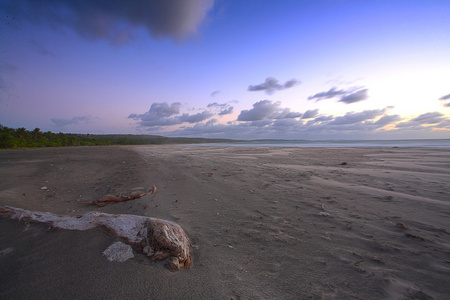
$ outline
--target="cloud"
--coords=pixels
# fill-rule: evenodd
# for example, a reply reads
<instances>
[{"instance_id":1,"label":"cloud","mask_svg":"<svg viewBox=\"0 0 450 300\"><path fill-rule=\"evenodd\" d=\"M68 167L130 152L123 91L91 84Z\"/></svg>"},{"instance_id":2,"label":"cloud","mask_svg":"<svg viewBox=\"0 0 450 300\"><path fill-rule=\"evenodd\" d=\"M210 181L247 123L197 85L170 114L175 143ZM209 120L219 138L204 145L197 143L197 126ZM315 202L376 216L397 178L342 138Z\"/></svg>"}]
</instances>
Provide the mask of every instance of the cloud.
<instances>
[{"instance_id":1,"label":"cloud","mask_svg":"<svg viewBox=\"0 0 450 300\"><path fill-rule=\"evenodd\" d=\"M219 112L218 115L223 116L223 115L232 114L234 109L234 108L230 106L230 107L224 109Z\"/></svg>"},{"instance_id":2,"label":"cloud","mask_svg":"<svg viewBox=\"0 0 450 300\"><path fill-rule=\"evenodd\" d=\"M356 112L351 112L347 113L343 116L339 116L329 123L329 125L343 125L359 123L370 120L372 120L384 114L386 110L387 109L381 109L377 110L367 110L360 112L354 113Z\"/></svg>"},{"instance_id":3,"label":"cloud","mask_svg":"<svg viewBox=\"0 0 450 300\"><path fill-rule=\"evenodd\" d=\"M222 116L230 113L233 111L233 107L227 104L220 104L215 102L208 105L206 110L205 108L200 112L195 114L181 113L181 103L176 102L169 105L166 101L161 103L153 103L148 111L142 114L131 113L128 118L137 121L139 126L144 127L152 127L156 128L176 125L180 125L185 123L192 124L200 123L209 119L216 115ZM212 119L207 122L213 121Z\"/></svg>"},{"instance_id":4,"label":"cloud","mask_svg":"<svg viewBox=\"0 0 450 300\"><path fill-rule=\"evenodd\" d=\"M186 114L182 114L178 119L181 125L181 123L183 123L187 122L188 123L198 123L208 119L215 115L208 111L203 111L203 112L192 115Z\"/></svg>"},{"instance_id":5,"label":"cloud","mask_svg":"<svg viewBox=\"0 0 450 300\"><path fill-rule=\"evenodd\" d=\"M447 94L447 95L440 97L439 100L444 101L450 100L450 94ZM450 102L446 102L448 103L441 104L445 107L450 107Z\"/></svg>"},{"instance_id":6,"label":"cloud","mask_svg":"<svg viewBox=\"0 0 450 300\"><path fill-rule=\"evenodd\" d=\"M30 46L31 44L33 50L37 53L46 56L50 56L55 57L56 55L51 51L47 49L43 46L37 41L35 40L31 40L30 42Z\"/></svg>"},{"instance_id":7,"label":"cloud","mask_svg":"<svg viewBox=\"0 0 450 300\"><path fill-rule=\"evenodd\" d=\"M335 118L331 115L329 116L322 116L318 117L315 119L314 120L315 122L319 122L330 121L334 119Z\"/></svg>"},{"instance_id":8,"label":"cloud","mask_svg":"<svg viewBox=\"0 0 450 300\"><path fill-rule=\"evenodd\" d=\"M272 125L276 127L290 127L295 126L302 123L300 123L295 119L281 119L274 121Z\"/></svg>"},{"instance_id":9,"label":"cloud","mask_svg":"<svg viewBox=\"0 0 450 300\"><path fill-rule=\"evenodd\" d=\"M260 120L248 122L249 126L256 127L265 127L270 125L273 124L273 119L266 119L264 120Z\"/></svg>"},{"instance_id":10,"label":"cloud","mask_svg":"<svg viewBox=\"0 0 450 300\"><path fill-rule=\"evenodd\" d=\"M440 97L439 100L445 100L443 101L447 100L450 100L450 94L447 94L447 95Z\"/></svg>"},{"instance_id":11,"label":"cloud","mask_svg":"<svg viewBox=\"0 0 450 300\"><path fill-rule=\"evenodd\" d=\"M308 126L309 126L325 122L333 120L335 118L331 115L329 116L320 116L312 120L310 120L305 124Z\"/></svg>"},{"instance_id":12,"label":"cloud","mask_svg":"<svg viewBox=\"0 0 450 300\"><path fill-rule=\"evenodd\" d=\"M336 87L332 87L329 91L317 93L317 94L308 97L308 100L312 100L315 99L316 101L320 101L320 100L333 98L339 96L348 94L348 92L344 90L337 90L337 88Z\"/></svg>"},{"instance_id":13,"label":"cloud","mask_svg":"<svg viewBox=\"0 0 450 300\"><path fill-rule=\"evenodd\" d=\"M53 122L53 126L58 127L66 127L64 126L79 124L80 122L87 123L91 120L91 116L77 116L79 117L74 117L70 119L56 118L51 118L51 122Z\"/></svg>"},{"instance_id":14,"label":"cloud","mask_svg":"<svg viewBox=\"0 0 450 300\"><path fill-rule=\"evenodd\" d=\"M443 119L443 114L438 112L429 112L431 113L426 113L422 114L417 117L412 119L411 122L413 122L421 124L435 124L441 122L444 118Z\"/></svg>"},{"instance_id":15,"label":"cloud","mask_svg":"<svg viewBox=\"0 0 450 300\"><path fill-rule=\"evenodd\" d=\"M14 73L18 70L18 67L16 65L9 63L5 61L0 61L0 90L7 90L9 87L8 80L4 79L5 78L9 78L10 75Z\"/></svg>"},{"instance_id":16,"label":"cloud","mask_svg":"<svg viewBox=\"0 0 450 300\"><path fill-rule=\"evenodd\" d=\"M301 118L304 119L310 119L316 117L318 115L318 111L320 110L316 109L314 110L307 110L303 115Z\"/></svg>"},{"instance_id":17,"label":"cloud","mask_svg":"<svg viewBox=\"0 0 450 300\"><path fill-rule=\"evenodd\" d=\"M228 104L219 104L216 102L215 102L207 105L207 108L218 110L218 115L221 116L234 113L233 112L234 108Z\"/></svg>"},{"instance_id":18,"label":"cloud","mask_svg":"<svg viewBox=\"0 0 450 300\"><path fill-rule=\"evenodd\" d=\"M172 103L170 106L165 102L161 103L153 103L151 106L149 111L143 114L137 115L139 114L130 114L127 118L138 119L144 121L159 120L161 119L170 117L174 115L179 114L179 110L181 105L182 104L178 102Z\"/></svg>"},{"instance_id":19,"label":"cloud","mask_svg":"<svg viewBox=\"0 0 450 300\"><path fill-rule=\"evenodd\" d=\"M446 119L442 113L436 112L428 112L430 113L425 113L418 116L408 121L399 123L395 126L399 128L410 127L419 128L424 126L421 125L431 125L438 124L442 122L446 121Z\"/></svg>"},{"instance_id":20,"label":"cloud","mask_svg":"<svg viewBox=\"0 0 450 300\"><path fill-rule=\"evenodd\" d=\"M386 116L385 114L389 107L383 109L349 113L343 116L320 116L305 123L302 119L295 118L271 119L266 118L261 120L232 122L226 124L215 123L197 124L192 127L187 127L181 128L171 133L171 135L182 136L200 136L234 138L238 139L242 138L249 139L267 138L302 139L306 138L313 139L335 138L350 137L355 138L359 133L359 138L363 137L367 138L367 134L372 134L381 129L391 122L398 120L398 116ZM271 111L284 111L272 103L262 102L266 105L272 104L276 108ZM257 108L261 101L255 104Z\"/></svg>"},{"instance_id":21,"label":"cloud","mask_svg":"<svg viewBox=\"0 0 450 300\"><path fill-rule=\"evenodd\" d=\"M342 96L339 102L342 102L348 104L362 101L367 99L368 97L368 89L363 89L361 90L360 90L350 94Z\"/></svg>"},{"instance_id":22,"label":"cloud","mask_svg":"<svg viewBox=\"0 0 450 300\"><path fill-rule=\"evenodd\" d=\"M2 60L1 62L0 60L0 71L1 73L5 72L8 73L12 73L16 71L17 71L18 67L15 65Z\"/></svg>"},{"instance_id":23,"label":"cloud","mask_svg":"<svg viewBox=\"0 0 450 300\"><path fill-rule=\"evenodd\" d=\"M248 91L264 91L268 94L272 94L276 91L290 88L301 83L297 80L296 79L292 79L288 81L284 84L282 85L278 83L278 80L272 77L267 77L264 83L256 85L251 85L248 87Z\"/></svg>"},{"instance_id":24,"label":"cloud","mask_svg":"<svg viewBox=\"0 0 450 300\"><path fill-rule=\"evenodd\" d=\"M398 115L386 115L382 117L377 121L375 123L376 125L385 126L389 124L397 122L401 120L402 118Z\"/></svg>"},{"instance_id":25,"label":"cloud","mask_svg":"<svg viewBox=\"0 0 450 300\"><path fill-rule=\"evenodd\" d=\"M437 112L425 113L406 122L398 123L403 119L398 115L389 115L388 113L392 107L386 107L382 109L367 110L356 112L349 112L343 115L333 116L319 116L317 110L307 111L302 115L317 116L310 118L300 118L301 114L292 112L288 109L281 107L281 103L263 100L254 104L252 109L241 111L236 121L230 121L225 124L221 123L216 119L205 120L197 123L186 123L174 130L170 131L156 127L148 127L147 130L157 133L157 129L162 131L158 132L169 136L180 136L245 139L259 139L263 138L282 139L345 139L410 138L412 132L417 136L416 132L421 132L424 138L450 129L450 119L446 118L442 114ZM207 109L219 108L223 104L211 103Z\"/></svg>"},{"instance_id":26,"label":"cloud","mask_svg":"<svg viewBox=\"0 0 450 300\"><path fill-rule=\"evenodd\" d=\"M179 41L195 34L214 4L214 0L174 0L166 1L162 0L146 1L100 0L44 0L40 1L30 0L14 0L2 5L1 9L8 14L21 19L25 19L34 23L46 23L55 28L65 25L73 29L83 37L90 39L105 39L116 45L125 43L133 38L133 30L143 26L154 38L169 37Z\"/></svg>"},{"instance_id":27,"label":"cloud","mask_svg":"<svg viewBox=\"0 0 450 300\"><path fill-rule=\"evenodd\" d=\"M268 100L262 100L254 104L253 103L253 108L249 110L243 110L238 117L237 121L255 121L267 119L273 119L296 118L301 117L302 113L291 112L289 108L280 108L281 103L279 102L272 103L272 101Z\"/></svg>"},{"instance_id":28,"label":"cloud","mask_svg":"<svg viewBox=\"0 0 450 300\"><path fill-rule=\"evenodd\" d=\"M218 91L215 91L211 93L211 97L215 97L216 96L221 92L217 90Z\"/></svg>"},{"instance_id":29,"label":"cloud","mask_svg":"<svg viewBox=\"0 0 450 300\"><path fill-rule=\"evenodd\" d=\"M325 92L321 92L311 96L306 99L310 100L314 100L318 101L326 99L331 99L337 97L341 97L339 101L344 103L349 104L365 100L368 98L368 89L364 89L356 90L356 92L354 88L347 90L339 90L335 87L332 87L331 89Z\"/></svg>"}]
</instances>

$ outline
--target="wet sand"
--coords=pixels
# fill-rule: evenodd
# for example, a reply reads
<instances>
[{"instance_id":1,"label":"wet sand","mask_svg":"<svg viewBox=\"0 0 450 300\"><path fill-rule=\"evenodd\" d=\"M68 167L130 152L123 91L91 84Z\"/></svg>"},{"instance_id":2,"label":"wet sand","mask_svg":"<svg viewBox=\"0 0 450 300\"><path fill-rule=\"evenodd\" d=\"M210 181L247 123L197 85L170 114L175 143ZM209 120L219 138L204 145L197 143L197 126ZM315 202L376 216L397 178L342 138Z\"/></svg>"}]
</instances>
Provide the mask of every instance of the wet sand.
<instances>
[{"instance_id":1,"label":"wet sand","mask_svg":"<svg viewBox=\"0 0 450 300\"><path fill-rule=\"evenodd\" d=\"M75 216L89 211L142 215L174 221L183 227L192 242L193 267L174 272L136 252L133 259L121 263L108 261L102 252L118 239L101 230L77 231L49 231L46 224L30 224L9 220L0 220L0 299L73 299L80 298L103 299L354 299L446 299L450 292L450 149L388 148L298 148L165 145L161 146L91 147L0 151L0 205ZM157 193L134 200L97 207L79 203L100 199L110 195L118 196L148 189L153 185L157 186Z\"/></svg>"}]
</instances>

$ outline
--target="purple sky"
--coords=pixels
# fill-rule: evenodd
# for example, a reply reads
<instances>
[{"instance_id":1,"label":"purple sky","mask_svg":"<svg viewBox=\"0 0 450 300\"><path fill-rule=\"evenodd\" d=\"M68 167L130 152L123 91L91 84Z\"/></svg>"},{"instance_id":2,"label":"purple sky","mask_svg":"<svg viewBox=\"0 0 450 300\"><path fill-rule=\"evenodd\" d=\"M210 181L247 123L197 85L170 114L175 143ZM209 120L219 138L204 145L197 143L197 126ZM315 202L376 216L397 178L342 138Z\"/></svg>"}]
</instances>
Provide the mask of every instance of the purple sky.
<instances>
[{"instance_id":1,"label":"purple sky","mask_svg":"<svg viewBox=\"0 0 450 300\"><path fill-rule=\"evenodd\" d=\"M170 1L70 0L0 0L0 124L13 128L24 127L31 130L37 127L43 131L81 133L142 133L174 136L236 138L343 139L450 138L450 1L436 0L347 1L343 0L289 1L174 0Z\"/></svg>"}]
</instances>

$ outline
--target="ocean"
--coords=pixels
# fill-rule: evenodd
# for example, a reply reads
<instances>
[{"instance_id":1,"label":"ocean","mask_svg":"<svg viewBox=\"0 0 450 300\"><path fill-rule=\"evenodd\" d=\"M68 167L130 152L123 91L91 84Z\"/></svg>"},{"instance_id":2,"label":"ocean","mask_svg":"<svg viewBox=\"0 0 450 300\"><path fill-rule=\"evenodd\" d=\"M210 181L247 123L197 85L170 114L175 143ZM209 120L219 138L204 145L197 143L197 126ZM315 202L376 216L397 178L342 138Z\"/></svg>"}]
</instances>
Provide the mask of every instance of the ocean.
<instances>
[{"instance_id":1,"label":"ocean","mask_svg":"<svg viewBox=\"0 0 450 300\"><path fill-rule=\"evenodd\" d=\"M315 140L317 141L309 140L260 140L242 141L223 143L199 144L205 146L211 146L215 145L241 147L247 146L260 147L366 147L371 148L375 147L390 148L450 148L450 139L412 139L408 140Z\"/></svg>"}]
</instances>

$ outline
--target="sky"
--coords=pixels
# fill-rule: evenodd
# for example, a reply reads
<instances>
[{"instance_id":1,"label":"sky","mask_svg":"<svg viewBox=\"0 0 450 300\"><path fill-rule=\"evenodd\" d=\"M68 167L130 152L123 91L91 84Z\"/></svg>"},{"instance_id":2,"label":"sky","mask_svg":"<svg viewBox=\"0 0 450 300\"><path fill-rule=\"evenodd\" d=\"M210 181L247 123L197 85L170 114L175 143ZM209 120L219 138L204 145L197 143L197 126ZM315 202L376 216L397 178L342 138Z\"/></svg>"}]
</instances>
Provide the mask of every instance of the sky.
<instances>
[{"instance_id":1,"label":"sky","mask_svg":"<svg viewBox=\"0 0 450 300\"><path fill-rule=\"evenodd\" d=\"M366 0L285 0L275 1L253 0L39 0L0 0L0 124L6 127L69 133L114 134L146 134L167 136L244 139L403 139L450 138L450 0Z\"/></svg>"}]
</instances>

